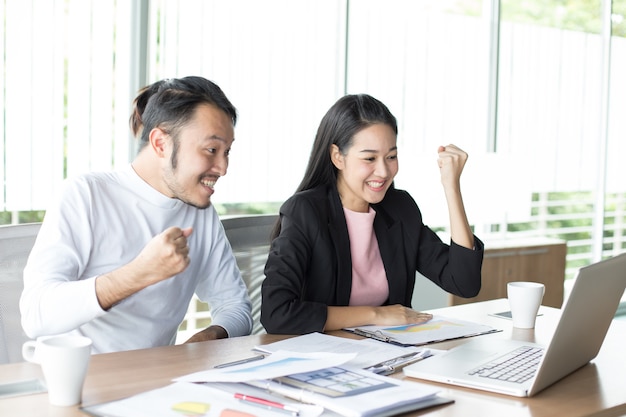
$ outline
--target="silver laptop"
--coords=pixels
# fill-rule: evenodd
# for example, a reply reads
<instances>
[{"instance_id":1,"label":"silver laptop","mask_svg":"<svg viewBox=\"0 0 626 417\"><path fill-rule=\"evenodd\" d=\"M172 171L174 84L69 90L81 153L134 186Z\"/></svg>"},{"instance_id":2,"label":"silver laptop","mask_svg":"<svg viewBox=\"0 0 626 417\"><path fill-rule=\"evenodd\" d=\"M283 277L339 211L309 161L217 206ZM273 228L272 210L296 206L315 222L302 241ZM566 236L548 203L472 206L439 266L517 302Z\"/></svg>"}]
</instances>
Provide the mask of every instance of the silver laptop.
<instances>
[{"instance_id":1,"label":"silver laptop","mask_svg":"<svg viewBox=\"0 0 626 417\"><path fill-rule=\"evenodd\" d=\"M542 346L528 342L499 339L492 337L478 337L464 344L404 368L406 376L522 397L532 396L586 364L597 356L626 287L626 253L580 269L569 297L564 304L557 328L548 346ZM515 362L514 366L529 366L534 369L525 372L508 367L502 362Z\"/></svg>"}]
</instances>

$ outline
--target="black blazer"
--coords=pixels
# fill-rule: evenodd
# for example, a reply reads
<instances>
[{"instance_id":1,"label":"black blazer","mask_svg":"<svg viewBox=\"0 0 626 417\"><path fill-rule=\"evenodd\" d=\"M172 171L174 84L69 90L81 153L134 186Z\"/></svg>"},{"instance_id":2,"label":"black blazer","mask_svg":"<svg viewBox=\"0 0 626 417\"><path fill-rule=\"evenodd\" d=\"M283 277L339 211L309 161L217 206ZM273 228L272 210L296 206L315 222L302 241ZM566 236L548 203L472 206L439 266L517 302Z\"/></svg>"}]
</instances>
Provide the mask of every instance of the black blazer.
<instances>
[{"instance_id":1,"label":"black blazer","mask_svg":"<svg viewBox=\"0 0 626 417\"><path fill-rule=\"evenodd\" d=\"M348 306L352 282L352 269L349 236L342 206L336 187L323 186L297 193L285 202L280 209L281 233L273 240L265 269L266 277L262 285L261 322L268 333L283 334L301 334L323 331L327 316L327 306ZM477 296L481 286L481 270L484 246L475 236L475 250L467 249L452 242L448 246L429 228L423 224L421 212L413 199L407 192L391 188L381 202L372 206L376 212L374 228L389 285L389 297L385 305L401 304L410 308L417 271L448 292L463 297Z\"/></svg>"}]
</instances>

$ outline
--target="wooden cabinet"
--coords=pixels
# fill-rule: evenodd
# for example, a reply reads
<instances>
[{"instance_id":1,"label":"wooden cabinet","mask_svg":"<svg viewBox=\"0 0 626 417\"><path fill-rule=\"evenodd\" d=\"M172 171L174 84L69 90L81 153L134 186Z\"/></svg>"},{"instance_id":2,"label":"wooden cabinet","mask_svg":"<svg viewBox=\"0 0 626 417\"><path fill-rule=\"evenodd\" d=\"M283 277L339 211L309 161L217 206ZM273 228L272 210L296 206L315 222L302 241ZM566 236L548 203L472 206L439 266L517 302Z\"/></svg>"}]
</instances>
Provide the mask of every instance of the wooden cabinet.
<instances>
[{"instance_id":1,"label":"wooden cabinet","mask_svg":"<svg viewBox=\"0 0 626 417\"><path fill-rule=\"evenodd\" d=\"M507 283L513 281L532 281L544 283L546 288L542 304L547 306L560 308L563 303L565 270L567 247L564 241L555 239L535 238L537 239L512 240L497 242L485 242L485 252L482 269L482 288L477 297L467 299L451 295L449 297L449 305L456 305L507 297Z\"/></svg>"}]
</instances>

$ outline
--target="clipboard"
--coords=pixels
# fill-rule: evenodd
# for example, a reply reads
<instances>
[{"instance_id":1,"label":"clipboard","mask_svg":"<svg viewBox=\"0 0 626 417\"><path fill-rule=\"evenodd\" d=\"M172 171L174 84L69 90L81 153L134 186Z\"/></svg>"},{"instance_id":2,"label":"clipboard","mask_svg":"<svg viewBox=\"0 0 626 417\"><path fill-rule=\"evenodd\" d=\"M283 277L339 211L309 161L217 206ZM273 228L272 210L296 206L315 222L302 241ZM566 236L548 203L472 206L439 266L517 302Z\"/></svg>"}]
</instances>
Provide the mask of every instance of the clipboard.
<instances>
[{"instance_id":1,"label":"clipboard","mask_svg":"<svg viewBox=\"0 0 626 417\"><path fill-rule=\"evenodd\" d=\"M430 321L424 323L394 326L364 326L342 329L354 334L380 341L406 347L409 346L421 346L451 340L460 339L499 332L503 330L487 325L435 315Z\"/></svg>"}]
</instances>

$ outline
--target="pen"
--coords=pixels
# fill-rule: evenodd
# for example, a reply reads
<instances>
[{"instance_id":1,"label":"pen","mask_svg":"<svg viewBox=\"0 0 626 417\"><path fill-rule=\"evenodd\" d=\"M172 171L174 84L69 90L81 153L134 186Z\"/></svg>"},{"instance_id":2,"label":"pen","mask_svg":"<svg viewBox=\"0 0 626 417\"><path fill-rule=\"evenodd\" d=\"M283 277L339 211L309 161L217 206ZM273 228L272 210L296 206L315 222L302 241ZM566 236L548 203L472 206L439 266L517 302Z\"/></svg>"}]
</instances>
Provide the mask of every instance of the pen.
<instances>
[{"instance_id":1,"label":"pen","mask_svg":"<svg viewBox=\"0 0 626 417\"><path fill-rule=\"evenodd\" d=\"M290 413L295 416L299 416L299 410L297 409L281 403L269 400L240 393L235 393L234 396L236 399L265 407L270 410L272 409L285 411Z\"/></svg>"},{"instance_id":2,"label":"pen","mask_svg":"<svg viewBox=\"0 0 626 417\"><path fill-rule=\"evenodd\" d=\"M404 362L416 356L421 355L423 354L424 350L423 350L419 352L413 352L382 362L374 366L394 365L395 364Z\"/></svg>"},{"instance_id":3,"label":"pen","mask_svg":"<svg viewBox=\"0 0 626 417\"><path fill-rule=\"evenodd\" d=\"M391 359L366 368L364 369L380 375L389 375L399 370L403 367L431 356L429 349L423 349L418 352L414 352Z\"/></svg>"},{"instance_id":4,"label":"pen","mask_svg":"<svg viewBox=\"0 0 626 417\"><path fill-rule=\"evenodd\" d=\"M215 368L223 368L238 365L247 363L263 359L266 357L263 355L258 355L256 356L239 360L231 362L220 364L213 367Z\"/></svg>"},{"instance_id":5,"label":"pen","mask_svg":"<svg viewBox=\"0 0 626 417\"><path fill-rule=\"evenodd\" d=\"M423 349L421 352L408 360L401 363L397 364L393 367L393 371L395 372L410 364L420 361L429 357L433 355L432 354L429 349Z\"/></svg>"}]
</instances>

